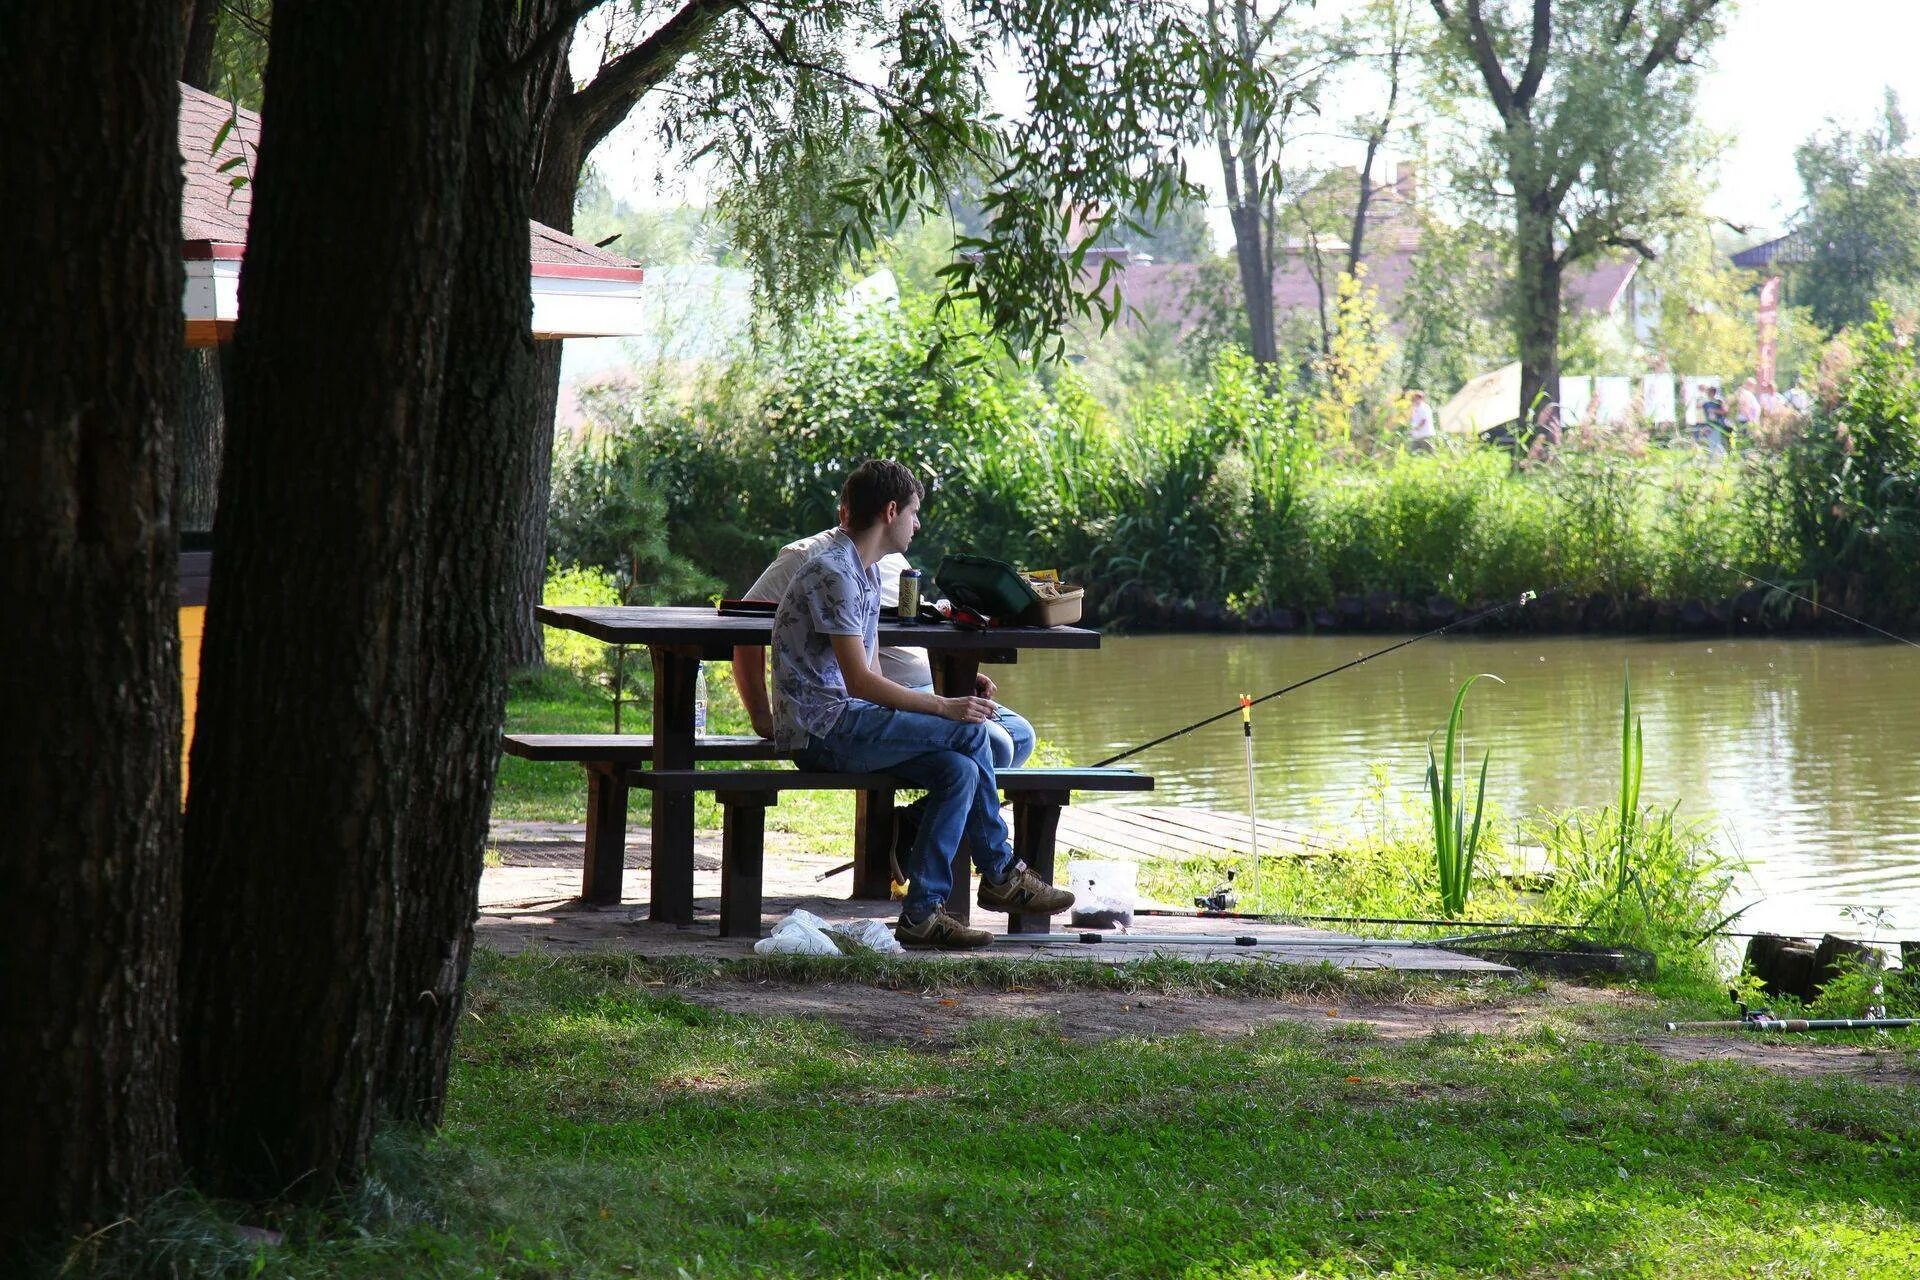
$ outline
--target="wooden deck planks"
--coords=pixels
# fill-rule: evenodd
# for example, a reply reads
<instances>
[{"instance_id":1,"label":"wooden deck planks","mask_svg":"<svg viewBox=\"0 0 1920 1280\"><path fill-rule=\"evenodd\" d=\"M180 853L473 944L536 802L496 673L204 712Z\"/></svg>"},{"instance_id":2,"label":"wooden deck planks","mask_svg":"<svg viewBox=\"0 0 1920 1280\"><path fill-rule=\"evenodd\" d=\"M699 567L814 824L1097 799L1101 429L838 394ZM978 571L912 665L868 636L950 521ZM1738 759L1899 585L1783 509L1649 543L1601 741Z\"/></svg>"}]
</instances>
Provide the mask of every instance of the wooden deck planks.
<instances>
[{"instance_id":1,"label":"wooden deck planks","mask_svg":"<svg viewBox=\"0 0 1920 1280\"><path fill-rule=\"evenodd\" d=\"M1197 809L1168 806L1101 806L1072 806L1062 812L1058 839L1061 848L1130 859L1144 859L1246 855L1249 824L1244 816ZM1325 842L1303 830L1263 818L1257 828L1260 852L1268 857L1314 857L1328 851Z\"/></svg>"}]
</instances>

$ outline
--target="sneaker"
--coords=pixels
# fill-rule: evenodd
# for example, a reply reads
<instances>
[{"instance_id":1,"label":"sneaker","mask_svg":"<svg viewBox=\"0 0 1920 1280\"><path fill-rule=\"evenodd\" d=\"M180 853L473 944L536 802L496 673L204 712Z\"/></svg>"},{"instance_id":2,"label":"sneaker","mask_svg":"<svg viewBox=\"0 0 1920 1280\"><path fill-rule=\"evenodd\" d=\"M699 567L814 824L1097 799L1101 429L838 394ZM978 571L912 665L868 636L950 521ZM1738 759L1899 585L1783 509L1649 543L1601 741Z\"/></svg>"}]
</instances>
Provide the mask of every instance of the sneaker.
<instances>
[{"instance_id":1,"label":"sneaker","mask_svg":"<svg viewBox=\"0 0 1920 1280\"><path fill-rule=\"evenodd\" d=\"M1065 911L1073 905L1075 898L1071 892L1050 885L1035 875L1023 864L1017 863L1009 876L998 884L989 883L983 877L976 901L982 909L1010 913L1050 915Z\"/></svg>"},{"instance_id":2,"label":"sneaker","mask_svg":"<svg viewBox=\"0 0 1920 1280\"><path fill-rule=\"evenodd\" d=\"M983 948L992 943L993 935L987 931L971 928L948 915L942 905L921 923L910 923L904 915L894 924L894 936L903 947L911 949L964 950Z\"/></svg>"}]
</instances>

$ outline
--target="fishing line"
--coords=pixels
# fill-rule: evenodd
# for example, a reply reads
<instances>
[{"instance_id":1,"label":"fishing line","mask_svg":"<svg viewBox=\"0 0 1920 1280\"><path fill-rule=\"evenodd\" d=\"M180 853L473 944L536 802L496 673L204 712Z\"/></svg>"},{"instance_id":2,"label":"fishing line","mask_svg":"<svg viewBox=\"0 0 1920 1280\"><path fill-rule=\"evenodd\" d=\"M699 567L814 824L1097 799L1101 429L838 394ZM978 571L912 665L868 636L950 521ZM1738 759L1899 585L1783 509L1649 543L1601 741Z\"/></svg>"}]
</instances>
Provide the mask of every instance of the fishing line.
<instances>
[{"instance_id":1,"label":"fishing line","mask_svg":"<svg viewBox=\"0 0 1920 1280\"><path fill-rule=\"evenodd\" d=\"M1721 562L1720 567L1757 583L1806 603L1813 607L1817 612L1823 610L1899 643L1920 649L1920 643L1908 638L1886 630L1795 591L1788 587L1773 582L1733 565Z\"/></svg>"},{"instance_id":2,"label":"fishing line","mask_svg":"<svg viewBox=\"0 0 1920 1280\"><path fill-rule=\"evenodd\" d=\"M1247 701L1244 705L1249 708L1305 687L1318 681L1354 668L1419 642L1523 606L1558 591L1557 587L1541 592L1525 591L1518 599L1494 606L1360 657ZM1235 706L1098 761L1092 768L1105 768L1243 711L1243 704L1236 702Z\"/></svg>"}]
</instances>

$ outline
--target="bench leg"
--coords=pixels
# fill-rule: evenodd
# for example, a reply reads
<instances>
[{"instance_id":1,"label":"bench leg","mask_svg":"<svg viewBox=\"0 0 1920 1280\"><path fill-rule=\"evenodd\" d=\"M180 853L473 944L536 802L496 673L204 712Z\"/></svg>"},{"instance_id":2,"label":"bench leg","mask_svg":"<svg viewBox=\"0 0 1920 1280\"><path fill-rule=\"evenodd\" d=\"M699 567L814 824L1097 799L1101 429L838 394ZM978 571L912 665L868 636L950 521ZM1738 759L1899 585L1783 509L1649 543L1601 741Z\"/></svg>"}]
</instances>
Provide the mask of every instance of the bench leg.
<instances>
[{"instance_id":1,"label":"bench leg","mask_svg":"<svg viewBox=\"0 0 1920 1280\"><path fill-rule=\"evenodd\" d=\"M773 793L721 793L718 797L724 812L723 845L719 933L723 937L760 938L762 926L765 811L777 799Z\"/></svg>"},{"instance_id":2,"label":"bench leg","mask_svg":"<svg viewBox=\"0 0 1920 1280\"><path fill-rule=\"evenodd\" d=\"M1050 884L1054 882L1056 836L1061 810L1069 798L1065 793L1034 793L1014 798L1014 853L1035 876ZM1017 913L1009 915L1009 933L1050 933L1052 917L1040 914Z\"/></svg>"},{"instance_id":3,"label":"bench leg","mask_svg":"<svg viewBox=\"0 0 1920 1280\"><path fill-rule=\"evenodd\" d=\"M857 900L888 901L891 897L892 873L889 855L894 839L894 792L890 791L856 792L853 885L851 898Z\"/></svg>"},{"instance_id":4,"label":"bench leg","mask_svg":"<svg viewBox=\"0 0 1920 1280\"><path fill-rule=\"evenodd\" d=\"M586 903L603 906L618 905L621 900L629 788L617 768L590 767L587 771L588 783L584 865L581 898Z\"/></svg>"}]
</instances>

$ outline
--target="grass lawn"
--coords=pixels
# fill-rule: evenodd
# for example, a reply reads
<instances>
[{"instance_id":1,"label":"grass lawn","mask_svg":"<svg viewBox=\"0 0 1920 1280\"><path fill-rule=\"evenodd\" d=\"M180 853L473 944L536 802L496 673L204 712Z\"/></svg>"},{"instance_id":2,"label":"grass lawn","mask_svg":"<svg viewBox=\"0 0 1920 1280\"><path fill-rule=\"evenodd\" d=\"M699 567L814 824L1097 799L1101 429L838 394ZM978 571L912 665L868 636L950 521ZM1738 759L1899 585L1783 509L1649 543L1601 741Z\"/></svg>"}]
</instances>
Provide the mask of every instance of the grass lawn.
<instances>
[{"instance_id":1,"label":"grass lawn","mask_svg":"<svg viewBox=\"0 0 1920 1280\"><path fill-rule=\"evenodd\" d=\"M338 1216L281 1222L289 1243L263 1256L266 1276L735 1276L1656 1277L1912 1277L1920 1274L1920 1089L1786 1074L1731 1064L1680 1064L1615 1039L1621 1018L1593 1033L1580 1009L1518 1036L1445 1033L1387 1042L1356 1023L1278 1025L1239 1035L1074 1040L1048 1019L985 1017L936 1042L862 1037L817 1020L722 1013L700 1004L685 974L626 958L504 958L481 952L444 1135L430 1141L388 1140L375 1182ZM1098 983L1207 990L1220 970L1166 963L1152 976L1105 971ZM989 964L955 971L942 999L968 1000L1024 980ZM823 970L760 967L702 983L801 982ZM1698 1010L1701 991L1633 1021ZM1393 979L1372 978L1369 994L1390 999Z\"/></svg>"}]
</instances>

